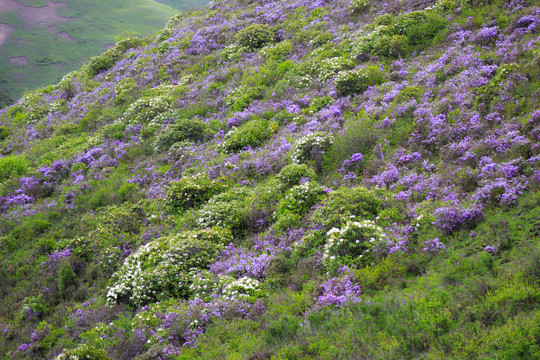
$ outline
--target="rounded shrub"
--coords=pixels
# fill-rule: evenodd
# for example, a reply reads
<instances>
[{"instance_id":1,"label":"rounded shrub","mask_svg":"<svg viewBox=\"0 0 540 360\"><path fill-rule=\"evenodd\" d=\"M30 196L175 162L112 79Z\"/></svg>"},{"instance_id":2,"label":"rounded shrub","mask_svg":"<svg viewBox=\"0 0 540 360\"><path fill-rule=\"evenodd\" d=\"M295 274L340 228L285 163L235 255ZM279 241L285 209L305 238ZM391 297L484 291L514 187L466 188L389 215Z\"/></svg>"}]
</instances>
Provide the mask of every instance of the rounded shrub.
<instances>
[{"instance_id":1,"label":"rounded shrub","mask_svg":"<svg viewBox=\"0 0 540 360\"><path fill-rule=\"evenodd\" d=\"M253 24L242 30L236 35L236 39L239 45L246 47L253 50L261 48L275 40L275 33L273 29L268 25L264 24Z\"/></svg>"},{"instance_id":2,"label":"rounded shrub","mask_svg":"<svg viewBox=\"0 0 540 360\"><path fill-rule=\"evenodd\" d=\"M280 172L277 176L279 183L279 188L281 191L285 191L296 185L299 185L302 180L314 179L316 175L314 171L309 167L307 165L303 164L292 163L282 168Z\"/></svg>"},{"instance_id":3,"label":"rounded shrub","mask_svg":"<svg viewBox=\"0 0 540 360\"><path fill-rule=\"evenodd\" d=\"M292 150L291 157L292 161L296 163L305 163L314 160L320 160L325 152L331 147L333 140L331 136L320 132L316 132L308 135L297 140L294 145Z\"/></svg>"},{"instance_id":4,"label":"rounded shrub","mask_svg":"<svg viewBox=\"0 0 540 360\"><path fill-rule=\"evenodd\" d=\"M368 262L373 259L373 250L376 245L382 241L385 235L382 229L375 222L370 220L352 221L348 220L342 228L333 228L327 233L327 237L323 252L323 262L325 266L330 273L335 273L338 269L344 265L349 266Z\"/></svg>"},{"instance_id":5,"label":"rounded shrub","mask_svg":"<svg viewBox=\"0 0 540 360\"><path fill-rule=\"evenodd\" d=\"M197 119L182 119L171 125L159 135L155 141L154 146L155 151L163 152L169 150L173 144L186 140L196 142L204 140L205 136L207 135L208 127L205 123Z\"/></svg>"},{"instance_id":6,"label":"rounded shrub","mask_svg":"<svg viewBox=\"0 0 540 360\"><path fill-rule=\"evenodd\" d=\"M179 213L186 209L198 207L199 206L214 196L226 190L228 186L223 181L211 179L207 176L202 174L198 174L191 177L187 176L178 181L171 182L165 198L165 203L167 210L171 213Z\"/></svg>"},{"instance_id":7,"label":"rounded shrub","mask_svg":"<svg viewBox=\"0 0 540 360\"><path fill-rule=\"evenodd\" d=\"M344 96L362 93L368 89L371 86L382 84L386 80L383 72L376 66L370 66L370 67L353 70L346 70L339 73L336 78L335 83L336 89L340 95Z\"/></svg>"},{"instance_id":8,"label":"rounded shrub","mask_svg":"<svg viewBox=\"0 0 540 360\"><path fill-rule=\"evenodd\" d=\"M228 189L228 191L214 196L203 206L199 212L198 225L204 228L210 228L216 226L230 229L235 237L240 238L244 236L247 229L247 223L250 209L249 202L251 195L250 190L244 187Z\"/></svg>"},{"instance_id":9,"label":"rounded shrub","mask_svg":"<svg viewBox=\"0 0 540 360\"><path fill-rule=\"evenodd\" d=\"M277 217L286 217L293 214L295 215L302 216L309 211L312 207L320 202L324 194L323 188L315 182L308 181L299 185L293 186L286 194L284 198L280 200L277 206L276 213Z\"/></svg>"},{"instance_id":10,"label":"rounded shrub","mask_svg":"<svg viewBox=\"0 0 540 360\"><path fill-rule=\"evenodd\" d=\"M379 37L374 41L373 46L371 53L375 55L380 56L391 57L396 58L404 56L407 50L407 38L402 35L395 35L391 36L383 36Z\"/></svg>"},{"instance_id":11,"label":"rounded shrub","mask_svg":"<svg viewBox=\"0 0 540 360\"><path fill-rule=\"evenodd\" d=\"M190 287L192 282L192 276L190 272L199 269L207 269L213 263L226 244L232 241L231 233L228 229L216 228L193 231L186 231L179 234L158 239L143 246L135 253L131 254L125 261L121 269L115 273L111 279L111 285L107 294L107 301L111 303L129 303L139 306L170 297L188 299L191 293Z\"/></svg>"},{"instance_id":12,"label":"rounded shrub","mask_svg":"<svg viewBox=\"0 0 540 360\"><path fill-rule=\"evenodd\" d=\"M363 219L375 219L378 214L381 207L381 201L374 192L361 186L350 188L342 187L337 190L330 192L319 207L315 210L311 218L314 223L322 224L327 229L333 227L340 227L346 219L356 218Z\"/></svg>"},{"instance_id":13,"label":"rounded shrub","mask_svg":"<svg viewBox=\"0 0 540 360\"><path fill-rule=\"evenodd\" d=\"M243 150L247 147L257 147L260 145L270 137L270 131L268 127L268 121L262 119L258 119L247 122L238 128L234 128L225 135L224 140L220 147L220 150L227 153L237 152Z\"/></svg>"}]
</instances>

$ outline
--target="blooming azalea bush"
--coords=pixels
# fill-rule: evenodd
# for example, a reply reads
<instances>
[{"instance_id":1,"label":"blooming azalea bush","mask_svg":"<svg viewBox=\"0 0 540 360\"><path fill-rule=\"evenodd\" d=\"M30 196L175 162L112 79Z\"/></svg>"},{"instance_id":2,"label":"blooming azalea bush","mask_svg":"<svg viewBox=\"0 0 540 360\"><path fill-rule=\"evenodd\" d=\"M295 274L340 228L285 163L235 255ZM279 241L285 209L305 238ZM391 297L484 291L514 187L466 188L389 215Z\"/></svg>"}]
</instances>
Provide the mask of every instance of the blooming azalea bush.
<instances>
[{"instance_id":1,"label":"blooming azalea bush","mask_svg":"<svg viewBox=\"0 0 540 360\"><path fill-rule=\"evenodd\" d=\"M316 178L315 172L311 168L304 164L292 163L282 168L277 177L279 182L279 186L280 190L285 191L296 185L298 185L302 182Z\"/></svg>"},{"instance_id":2,"label":"blooming azalea bush","mask_svg":"<svg viewBox=\"0 0 540 360\"><path fill-rule=\"evenodd\" d=\"M333 142L332 136L322 133L313 133L297 140L294 144L292 151L291 158L293 162L298 163L306 163L315 160L320 160L323 154L329 149Z\"/></svg>"},{"instance_id":3,"label":"blooming azalea bush","mask_svg":"<svg viewBox=\"0 0 540 360\"><path fill-rule=\"evenodd\" d=\"M377 245L381 244L386 238L386 235L381 227L371 220L366 220L354 221L348 220L342 228L332 228L327 233L327 237L323 252L323 262L330 273L335 272L340 266L347 265L368 263L374 259L373 253Z\"/></svg>"},{"instance_id":4,"label":"blooming azalea bush","mask_svg":"<svg viewBox=\"0 0 540 360\"><path fill-rule=\"evenodd\" d=\"M201 269L205 269L215 260L225 243L229 243L233 239L229 230L217 228L194 231L187 231L174 236L165 237L148 243L126 259L121 269L114 274L111 280L111 285L107 293L107 300L112 303L128 302L137 305L143 305L165 297L189 298L192 279L190 271Z\"/></svg>"},{"instance_id":5,"label":"blooming azalea bush","mask_svg":"<svg viewBox=\"0 0 540 360\"><path fill-rule=\"evenodd\" d=\"M227 189L227 184L220 180L211 179L207 176L200 174L193 176L186 176L179 180L171 182L165 198L165 204L168 210L173 213L178 213L186 209L198 207L217 194L221 193Z\"/></svg>"}]
</instances>

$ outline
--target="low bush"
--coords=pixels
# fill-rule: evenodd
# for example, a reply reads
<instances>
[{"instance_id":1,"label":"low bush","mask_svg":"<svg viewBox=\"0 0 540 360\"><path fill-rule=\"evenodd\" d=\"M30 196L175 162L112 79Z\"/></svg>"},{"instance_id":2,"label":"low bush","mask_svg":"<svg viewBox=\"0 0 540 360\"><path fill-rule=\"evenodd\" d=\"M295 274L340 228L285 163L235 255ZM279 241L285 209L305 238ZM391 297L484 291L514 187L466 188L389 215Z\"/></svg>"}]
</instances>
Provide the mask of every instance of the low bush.
<instances>
[{"instance_id":1,"label":"low bush","mask_svg":"<svg viewBox=\"0 0 540 360\"><path fill-rule=\"evenodd\" d=\"M28 166L26 162L24 157L22 156L11 155L11 156L0 157L0 182L1 182L10 178L15 178L23 175L28 171Z\"/></svg>"},{"instance_id":2,"label":"low bush","mask_svg":"<svg viewBox=\"0 0 540 360\"><path fill-rule=\"evenodd\" d=\"M165 203L166 207L170 213L178 213L190 208L196 208L214 196L226 190L228 186L221 180L214 180L205 175L199 174L194 176L184 176L181 180L171 182L165 198Z\"/></svg>"},{"instance_id":3,"label":"low bush","mask_svg":"<svg viewBox=\"0 0 540 360\"><path fill-rule=\"evenodd\" d=\"M236 38L238 44L247 48L253 50L261 48L266 45L275 41L275 34L273 29L269 25L263 24L253 24L242 30L237 33Z\"/></svg>"},{"instance_id":4,"label":"low bush","mask_svg":"<svg viewBox=\"0 0 540 360\"><path fill-rule=\"evenodd\" d=\"M159 135L157 137L154 144L154 150L160 152L168 151L174 143L184 141L191 141L196 142L201 141L208 136L208 126L200 120L196 119L182 119L168 127Z\"/></svg>"},{"instance_id":5,"label":"low bush","mask_svg":"<svg viewBox=\"0 0 540 360\"><path fill-rule=\"evenodd\" d=\"M386 81L384 73L376 66L368 66L370 67L353 70L348 70L340 72L337 76L335 82L336 89L342 96L364 93L369 87L381 84Z\"/></svg>"},{"instance_id":6,"label":"low bush","mask_svg":"<svg viewBox=\"0 0 540 360\"><path fill-rule=\"evenodd\" d=\"M247 147L252 147L254 148L259 146L270 137L269 123L266 120L260 119L247 122L238 128L234 128L225 135L224 142L220 145L220 150L226 153L238 152L245 149Z\"/></svg>"},{"instance_id":7,"label":"low bush","mask_svg":"<svg viewBox=\"0 0 540 360\"><path fill-rule=\"evenodd\" d=\"M363 219L374 220L377 216L382 206L382 202L374 192L361 186L350 188L342 187L337 190L330 192L325 198L321 204L314 212L311 217L312 222L323 225L327 230L333 227L339 227L343 225L345 221L356 219L360 220Z\"/></svg>"},{"instance_id":8,"label":"low bush","mask_svg":"<svg viewBox=\"0 0 540 360\"><path fill-rule=\"evenodd\" d=\"M282 168L280 172L277 176L279 183L279 187L280 191L285 191L296 185L299 185L301 181L311 180L316 177L315 172L305 164L292 163Z\"/></svg>"}]
</instances>

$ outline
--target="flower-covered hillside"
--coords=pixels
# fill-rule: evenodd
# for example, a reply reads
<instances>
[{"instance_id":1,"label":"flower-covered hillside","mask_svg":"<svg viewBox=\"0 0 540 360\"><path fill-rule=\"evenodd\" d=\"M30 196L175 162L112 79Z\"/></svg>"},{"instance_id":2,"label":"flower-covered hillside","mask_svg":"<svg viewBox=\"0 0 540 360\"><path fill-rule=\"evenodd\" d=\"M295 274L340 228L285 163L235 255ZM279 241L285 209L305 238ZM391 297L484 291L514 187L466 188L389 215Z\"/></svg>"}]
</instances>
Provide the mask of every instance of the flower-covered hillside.
<instances>
[{"instance_id":1,"label":"flower-covered hillside","mask_svg":"<svg viewBox=\"0 0 540 360\"><path fill-rule=\"evenodd\" d=\"M215 1L202 11L178 13L154 38L125 39L55 85L30 93L0 113L0 280L0 340L3 358L187 359L200 358L283 359L314 358L534 358L538 356L538 292L540 187L539 6L524 0L510 2L458 1Z\"/></svg>"}]
</instances>

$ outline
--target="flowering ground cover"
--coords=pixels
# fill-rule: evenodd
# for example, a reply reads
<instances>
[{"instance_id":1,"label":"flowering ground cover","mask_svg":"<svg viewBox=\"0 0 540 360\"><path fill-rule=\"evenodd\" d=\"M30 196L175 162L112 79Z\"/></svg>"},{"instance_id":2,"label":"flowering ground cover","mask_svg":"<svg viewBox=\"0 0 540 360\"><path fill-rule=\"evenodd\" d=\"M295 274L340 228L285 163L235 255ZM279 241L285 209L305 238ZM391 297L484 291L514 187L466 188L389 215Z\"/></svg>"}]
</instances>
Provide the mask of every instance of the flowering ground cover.
<instances>
[{"instance_id":1,"label":"flowering ground cover","mask_svg":"<svg viewBox=\"0 0 540 360\"><path fill-rule=\"evenodd\" d=\"M540 357L540 289L540 205L539 6L534 1L328 1L252 1L216 0L203 10L178 13L155 37L125 39L54 85L32 92L0 112L0 355L6 359L253 359L466 358L535 359Z\"/></svg>"}]
</instances>

